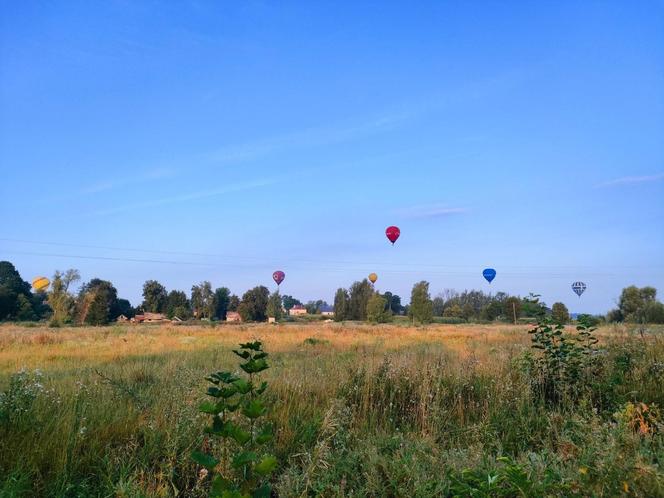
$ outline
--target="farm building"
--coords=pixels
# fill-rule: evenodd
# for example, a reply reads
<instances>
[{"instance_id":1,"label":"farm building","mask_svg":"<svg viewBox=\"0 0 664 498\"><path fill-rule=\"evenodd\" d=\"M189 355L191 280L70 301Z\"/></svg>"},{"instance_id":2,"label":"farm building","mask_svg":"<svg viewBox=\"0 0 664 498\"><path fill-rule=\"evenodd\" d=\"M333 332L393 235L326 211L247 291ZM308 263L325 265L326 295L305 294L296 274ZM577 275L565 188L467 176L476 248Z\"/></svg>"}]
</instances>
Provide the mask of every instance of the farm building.
<instances>
[{"instance_id":1,"label":"farm building","mask_svg":"<svg viewBox=\"0 0 664 498\"><path fill-rule=\"evenodd\" d=\"M238 312L230 311L226 313L226 321L229 322L241 322L242 320L240 315Z\"/></svg>"},{"instance_id":2,"label":"farm building","mask_svg":"<svg viewBox=\"0 0 664 498\"><path fill-rule=\"evenodd\" d=\"M119 322L127 322L130 320L125 315L121 314L121 315L117 317L116 321Z\"/></svg>"},{"instance_id":3,"label":"farm building","mask_svg":"<svg viewBox=\"0 0 664 498\"><path fill-rule=\"evenodd\" d=\"M296 305L291 308L291 309L289 313L290 315L295 316L303 315L307 314L307 312L306 308L302 305Z\"/></svg>"},{"instance_id":4,"label":"farm building","mask_svg":"<svg viewBox=\"0 0 664 498\"><path fill-rule=\"evenodd\" d=\"M323 316L333 316L334 314L334 310L333 306L328 305L324 305L320 307L320 311Z\"/></svg>"}]
</instances>

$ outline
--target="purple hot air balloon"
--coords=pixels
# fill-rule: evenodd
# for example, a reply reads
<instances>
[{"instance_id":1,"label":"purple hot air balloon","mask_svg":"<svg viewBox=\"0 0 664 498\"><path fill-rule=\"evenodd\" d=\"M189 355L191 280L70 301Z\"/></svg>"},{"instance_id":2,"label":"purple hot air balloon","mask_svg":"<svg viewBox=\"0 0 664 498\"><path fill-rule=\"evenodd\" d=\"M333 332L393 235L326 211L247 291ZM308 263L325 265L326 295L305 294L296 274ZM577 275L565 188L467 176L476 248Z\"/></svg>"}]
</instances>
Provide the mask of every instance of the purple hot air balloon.
<instances>
[{"instance_id":1,"label":"purple hot air balloon","mask_svg":"<svg viewBox=\"0 0 664 498\"><path fill-rule=\"evenodd\" d=\"M282 283L285 278L285 274L282 270L278 270L273 273L273 279L276 283L278 286Z\"/></svg>"}]
</instances>

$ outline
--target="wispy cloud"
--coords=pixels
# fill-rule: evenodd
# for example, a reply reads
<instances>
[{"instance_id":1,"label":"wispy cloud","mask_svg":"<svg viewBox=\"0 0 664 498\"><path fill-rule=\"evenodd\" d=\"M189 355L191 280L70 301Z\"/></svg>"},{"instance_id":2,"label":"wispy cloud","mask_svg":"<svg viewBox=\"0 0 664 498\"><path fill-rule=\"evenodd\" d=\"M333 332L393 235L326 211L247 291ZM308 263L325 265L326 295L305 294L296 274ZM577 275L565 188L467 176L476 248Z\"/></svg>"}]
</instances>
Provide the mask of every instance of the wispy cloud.
<instances>
[{"instance_id":1,"label":"wispy cloud","mask_svg":"<svg viewBox=\"0 0 664 498\"><path fill-rule=\"evenodd\" d=\"M430 204L428 205L420 205L403 208L396 211L396 214L400 215L406 218L439 218L468 213L468 208L458 207L451 207L439 204Z\"/></svg>"},{"instance_id":2,"label":"wispy cloud","mask_svg":"<svg viewBox=\"0 0 664 498\"><path fill-rule=\"evenodd\" d=\"M412 116L407 112L397 112L375 117L362 122L334 127L316 127L293 132L260 140L252 141L242 144L223 147L209 154L209 159L216 163L228 163L254 159L284 150L315 147L335 144L389 131L395 128Z\"/></svg>"},{"instance_id":3,"label":"wispy cloud","mask_svg":"<svg viewBox=\"0 0 664 498\"><path fill-rule=\"evenodd\" d=\"M119 175L115 178L100 181L83 187L79 192L81 194L94 194L106 191L114 190L120 188L133 184L148 181L170 178L176 175L176 171L170 168L154 168L135 175Z\"/></svg>"},{"instance_id":4,"label":"wispy cloud","mask_svg":"<svg viewBox=\"0 0 664 498\"><path fill-rule=\"evenodd\" d=\"M91 216L102 216L115 214L128 211L135 211L165 205L203 199L230 193L249 190L275 184L276 180L267 179L248 182L231 184L221 188L194 192L146 201L118 206L112 208L94 211L88 214Z\"/></svg>"},{"instance_id":5,"label":"wispy cloud","mask_svg":"<svg viewBox=\"0 0 664 498\"><path fill-rule=\"evenodd\" d=\"M601 183L595 186L596 188L600 188L624 185L629 185L634 184L655 182L664 179L664 172L652 175L636 176L630 176L618 178L613 180Z\"/></svg>"}]
</instances>

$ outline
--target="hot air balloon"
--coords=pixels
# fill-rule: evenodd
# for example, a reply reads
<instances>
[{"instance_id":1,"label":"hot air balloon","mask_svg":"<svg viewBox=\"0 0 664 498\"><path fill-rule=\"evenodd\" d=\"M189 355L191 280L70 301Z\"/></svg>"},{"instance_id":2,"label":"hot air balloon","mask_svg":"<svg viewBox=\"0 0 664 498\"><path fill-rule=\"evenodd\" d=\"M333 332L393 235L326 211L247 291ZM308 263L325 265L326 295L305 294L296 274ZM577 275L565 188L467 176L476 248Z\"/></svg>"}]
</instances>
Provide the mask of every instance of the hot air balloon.
<instances>
[{"instance_id":1,"label":"hot air balloon","mask_svg":"<svg viewBox=\"0 0 664 498\"><path fill-rule=\"evenodd\" d=\"M33 279L32 283L32 287L38 292L45 291L48 287L50 283L50 281L45 277L41 277L41 276Z\"/></svg>"},{"instance_id":2,"label":"hot air balloon","mask_svg":"<svg viewBox=\"0 0 664 498\"><path fill-rule=\"evenodd\" d=\"M487 268L483 270L482 275L490 284L496 275L496 270L492 268Z\"/></svg>"},{"instance_id":3,"label":"hot air balloon","mask_svg":"<svg viewBox=\"0 0 664 498\"><path fill-rule=\"evenodd\" d=\"M376 273L370 273L368 277L369 281L373 284L376 282L378 277Z\"/></svg>"},{"instance_id":4,"label":"hot air balloon","mask_svg":"<svg viewBox=\"0 0 664 498\"><path fill-rule=\"evenodd\" d=\"M285 278L285 274L283 271L279 270L273 273L273 280L275 281L278 286L282 283Z\"/></svg>"},{"instance_id":5,"label":"hot air balloon","mask_svg":"<svg viewBox=\"0 0 664 498\"><path fill-rule=\"evenodd\" d=\"M399 237L400 235L400 229L396 226L389 226L386 230L385 232L386 236L391 243L394 244Z\"/></svg>"},{"instance_id":6,"label":"hot air balloon","mask_svg":"<svg viewBox=\"0 0 664 498\"><path fill-rule=\"evenodd\" d=\"M573 290L579 297L585 292L587 285L583 282L578 281L573 283L571 287L572 287Z\"/></svg>"}]
</instances>

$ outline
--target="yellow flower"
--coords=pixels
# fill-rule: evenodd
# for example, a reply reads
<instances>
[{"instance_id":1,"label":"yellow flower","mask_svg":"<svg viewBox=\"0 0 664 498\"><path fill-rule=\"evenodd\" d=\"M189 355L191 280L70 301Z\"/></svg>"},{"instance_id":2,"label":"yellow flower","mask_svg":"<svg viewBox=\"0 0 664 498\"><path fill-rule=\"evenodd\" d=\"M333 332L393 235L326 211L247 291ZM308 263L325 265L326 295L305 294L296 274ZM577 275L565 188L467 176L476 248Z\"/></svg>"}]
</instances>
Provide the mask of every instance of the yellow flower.
<instances>
[{"instance_id":1,"label":"yellow flower","mask_svg":"<svg viewBox=\"0 0 664 498\"><path fill-rule=\"evenodd\" d=\"M629 486L627 482L625 481L623 481L623 488L625 492L629 492Z\"/></svg>"},{"instance_id":2,"label":"yellow flower","mask_svg":"<svg viewBox=\"0 0 664 498\"><path fill-rule=\"evenodd\" d=\"M588 469L585 467L580 467L578 470L578 472L585 475L586 473L587 475Z\"/></svg>"}]
</instances>

